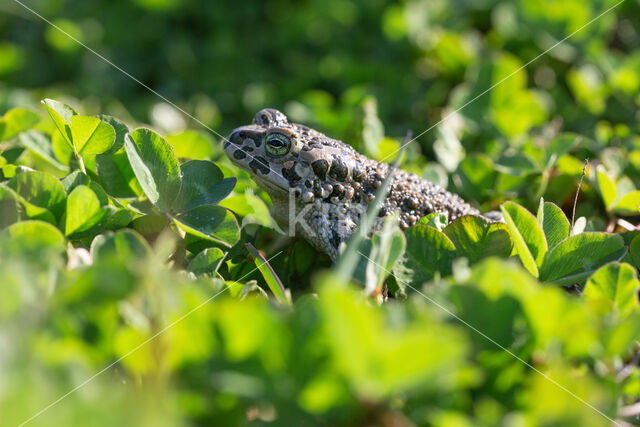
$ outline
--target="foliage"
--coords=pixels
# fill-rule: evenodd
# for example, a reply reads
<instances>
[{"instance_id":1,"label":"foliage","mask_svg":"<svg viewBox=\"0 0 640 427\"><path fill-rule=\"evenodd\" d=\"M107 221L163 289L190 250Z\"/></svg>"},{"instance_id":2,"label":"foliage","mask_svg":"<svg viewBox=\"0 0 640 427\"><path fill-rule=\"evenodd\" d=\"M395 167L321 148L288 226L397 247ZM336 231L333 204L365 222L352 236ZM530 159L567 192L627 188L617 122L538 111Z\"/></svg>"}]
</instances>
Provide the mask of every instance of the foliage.
<instances>
[{"instance_id":1,"label":"foliage","mask_svg":"<svg viewBox=\"0 0 640 427\"><path fill-rule=\"evenodd\" d=\"M405 2L327 0L320 2L197 2L193 0L136 0L132 2L30 1L29 6L194 116L194 122L16 4L0 7L0 302L0 425L17 425L38 414L28 425L400 425L604 425L612 419L634 422L632 407L640 398L640 370L638 366L640 237L635 223L640 213L640 141L637 116L640 82L638 3L627 1L540 57L542 53L616 3L612 0L542 2L537 0L460 2L410 0ZM347 281L305 241L288 239L270 214L271 202L265 192L224 157L220 140L200 127L225 134L265 106L281 108L289 117L348 142L373 159L392 158L408 128L420 135L400 158L400 166L463 196L485 211L500 211L506 222L493 223L478 215L450 221L442 214L428 215L403 232L392 215L381 230L361 242L352 280ZM585 159L591 159L577 201L575 219L572 210Z\"/></svg>"}]
</instances>

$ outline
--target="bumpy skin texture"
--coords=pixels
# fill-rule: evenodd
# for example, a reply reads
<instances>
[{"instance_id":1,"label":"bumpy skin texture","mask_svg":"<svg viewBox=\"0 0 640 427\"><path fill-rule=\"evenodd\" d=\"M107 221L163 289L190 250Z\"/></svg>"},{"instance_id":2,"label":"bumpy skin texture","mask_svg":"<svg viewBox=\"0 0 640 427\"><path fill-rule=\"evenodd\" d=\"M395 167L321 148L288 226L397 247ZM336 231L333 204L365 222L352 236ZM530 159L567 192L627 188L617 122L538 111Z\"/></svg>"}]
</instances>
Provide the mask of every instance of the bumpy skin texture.
<instances>
[{"instance_id":1,"label":"bumpy skin texture","mask_svg":"<svg viewBox=\"0 0 640 427\"><path fill-rule=\"evenodd\" d=\"M305 126L289 122L284 114L274 109L265 109L257 112L253 124L237 128L232 132L224 146L225 152L232 162L248 172L259 186L269 193L275 208L274 216L282 224L290 225L295 222L296 235L301 235L317 249L336 259L340 244L349 238L390 169L388 165L367 158L357 152L350 146ZM413 174L396 169L390 189L380 211L374 230L380 228L386 216L398 211L400 227L405 229L415 224L421 217L434 212L447 212L450 222L464 215L479 215L478 211L458 196ZM284 155L274 156L265 149L267 136L276 132L291 142L290 150Z\"/></svg>"}]
</instances>

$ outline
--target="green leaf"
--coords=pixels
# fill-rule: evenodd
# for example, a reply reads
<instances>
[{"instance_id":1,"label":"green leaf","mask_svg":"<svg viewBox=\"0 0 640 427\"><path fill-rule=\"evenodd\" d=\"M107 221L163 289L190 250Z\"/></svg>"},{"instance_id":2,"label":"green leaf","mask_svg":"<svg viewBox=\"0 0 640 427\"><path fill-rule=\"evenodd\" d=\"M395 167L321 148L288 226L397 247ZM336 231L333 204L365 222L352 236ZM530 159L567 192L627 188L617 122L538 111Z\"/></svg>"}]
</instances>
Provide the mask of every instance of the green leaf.
<instances>
[{"instance_id":1,"label":"green leaf","mask_svg":"<svg viewBox=\"0 0 640 427\"><path fill-rule=\"evenodd\" d=\"M70 193L67 199L67 204L65 226L65 235L69 236L73 234L87 230L97 224L103 217L105 212L102 208L97 195L88 187L84 185L79 185Z\"/></svg>"},{"instance_id":2,"label":"green leaf","mask_svg":"<svg viewBox=\"0 0 640 427\"><path fill-rule=\"evenodd\" d=\"M468 197L475 196L486 193L492 189L495 181L496 173L492 159L487 155L479 153L474 153L465 157L459 165L456 176L460 179L460 194Z\"/></svg>"},{"instance_id":3,"label":"green leaf","mask_svg":"<svg viewBox=\"0 0 640 427\"><path fill-rule=\"evenodd\" d=\"M548 249L546 239L543 230L538 223L535 217L523 207L513 202L506 202L501 205L502 211L515 247L524 267L535 277L539 277L539 269L541 266Z\"/></svg>"},{"instance_id":4,"label":"green leaf","mask_svg":"<svg viewBox=\"0 0 640 427\"><path fill-rule=\"evenodd\" d=\"M46 135L41 132L34 130L30 130L20 134L19 139L20 143L52 165L56 168L62 171L67 171L68 167L59 161L56 156L53 149L52 143Z\"/></svg>"},{"instance_id":5,"label":"green leaf","mask_svg":"<svg viewBox=\"0 0 640 427\"><path fill-rule=\"evenodd\" d=\"M158 235L167 225L168 221L164 216L154 215L145 215L134 219L132 222L131 227L144 236L151 238Z\"/></svg>"},{"instance_id":6,"label":"green leaf","mask_svg":"<svg viewBox=\"0 0 640 427\"><path fill-rule=\"evenodd\" d=\"M539 173L540 171L538 166L534 160L529 156L525 154L515 154L510 156L500 158L495 164L495 169L503 173L514 176L520 177Z\"/></svg>"},{"instance_id":7,"label":"green leaf","mask_svg":"<svg viewBox=\"0 0 640 427\"><path fill-rule=\"evenodd\" d=\"M45 106L54 123L58 129L60 133L64 138L73 150L73 143L71 131L69 124L71 120L71 117L78 114L73 108L61 102L49 99L45 99L41 101Z\"/></svg>"},{"instance_id":8,"label":"green leaf","mask_svg":"<svg viewBox=\"0 0 640 427\"><path fill-rule=\"evenodd\" d=\"M369 262L366 269L368 290L373 291L373 289L380 291L384 282L386 277L390 274L396 262L405 250L405 240L404 233L397 227L397 221L388 217L384 224L383 229L373 235L371 239L372 245L372 249L369 256L375 263Z\"/></svg>"},{"instance_id":9,"label":"green leaf","mask_svg":"<svg viewBox=\"0 0 640 427\"><path fill-rule=\"evenodd\" d=\"M103 154L107 155L115 153L119 151L124 145L124 139L126 134L130 132L126 124L120 120L114 117L107 115L102 114L97 116L97 118L113 127L115 131L115 139L112 146L105 152Z\"/></svg>"},{"instance_id":10,"label":"green leaf","mask_svg":"<svg viewBox=\"0 0 640 427\"><path fill-rule=\"evenodd\" d=\"M597 306L603 307L605 312L615 312L625 316L638 308L639 304L637 293L640 288L640 281L638 280L635 268L628 264L614 262L606 265L597 270L588 280L584 288L583 297L588 301Z\"/></svg>"},{"instance_id":11,"label":"green leaf","mask_svg":"<svg viewBox=\"0 0 640 427\"><path fill-rule=\"evenodd\" d=\"M596 187L600 195L607 210L611 210L612 207L618 196L616 187L613 181L607 174L603 166L599 164L596 169Z\"/></svg>"},{"instance_id":12,"label":"green leaf","mask_svg":"<svg viewBox=\"0 0 640 427\"><path fill-rule=\"evenodd\" d=\"M539 224L542 225L547 242L548 248L553 248L563 240L570 236L571 228L570 224L563 211L556 205L550 202L544 202L541 198L541 203L538 212L537 219Z\"/></svg>"},{"instance_id":13,"label":"green leaf","mask_svg":"<svg viewBox=\"0 0 640 427\"><path fill-rule=\"evenodd\" d=\"M267 260L254 246L249 243L245 244L252 255L253 255L255 264L265 280L267 284L279 303L285 305L292 305L290 294L285 288L281 281Z\"/></svg>"},{"instance_id":14,"label":"green leaf","mask_svg":"<svg viewBox=\"0 0 640 427\"><path fill-rule=\"evenodd\" d=\"M581 135L570 133L562 133L552 140L544 152L544 158L542 163L545 168L552 168L559 158L568 153L575 146L579 144L584 139Z\"/></svg>"},{"instance_id":15,"label":"green leaf","mask_svg":"<svg viewBox=\"0 0 640 427\"><path fill-rule=\"evenodd\" d=\"M15 107L8 111L0 121L5 125L0 128L0 141L9 140L20 133L29 129L36 125L40 120L37 114L27 109L19 107Z\"/></svg>"},{"instance_id":16,"label":"green leaf","mask_svg":"<svg viewBox=\"0 0 640 427\"><path fill-rule=\"evenodd\" d=\"M471 265L487 257L494 256L506 258L511 254L512 248L512 244L508 229L506 224L498 222L491 223L486 219L482 217L469 215L457 219L446 227L443 232L453 243L457 250L458 256L462 256L468 259Z\"/></svg>"},{"instance_id":17,"label":"green leaf","mask_svg":"<svg viewBox=\"0 0 640 427\"><path fill-rule=\"evenodd\" d=\"M396 265L394 271L398 279L408 283L414 287L421 287L423 283L432 279L437 275L446 276L451 275L452 262L456 254L456 249L453 243L445 234L430 226L417 225L405 230L406 244L405 252Z\"/></svg>"},{"instance_id":18,"label":"green leaf","mask_svg":"<svg viewBox=\"0 0 640 427\"><path fill-rule=\"evenodd\" d=\"M159 135L148 129L141 128L125 136L125 150L132 168L142 188L149 199L159 210L166 212L170 211L180 191L181 183L180 166L174 152L168 142Z\"/></svg>"},{"instance_id":19,"label":"green leaf","mask_svg":"<svg viewBox=\"0 0 640 427\"><path fill-rule=\"evenodd\" d=\"M57 160L64 165L68 170L73 160L75 160L75 155L72 148L67 141L59 132L54 132L51 136L51 149Z\"/></svg>"},{"instance_id":20,"label":"green leaf","mask_svg":"<svg viewBox=\"0 0 640 427\"><path fill-rule=\"evenodd\" d=\"M582 282L594 271L608 262L620 260L625 254L627 250L624 244L623 238L618 235L598 232L586 232L567 238L549 252L540 273L540 280L544 282L552 282L562 286Z\"/></svg>"},{"instance_id":21,"label":"green leaf","mask_svg":"<svg viewBox=\"0 0 640 427\"><path fill-rule=\"evenodd\" d=\"M353 276L354 280L365 285L365 294L369 295L374 293L374 291L380 292L384 281L391 272L396 262L403 252L405 245L405 239L404 234L398 227L398 219L396 215L385 217L385 219L382 229L374 234L371 239L367 239L363 240L358 250L360 257Z\"/></svg>"},{"instance_id":22,"label":"green leaf","mask_svg":"<svg viewBox=\"0 0 640 427\"><path fill-rule=\"evenodd\" d=\"M76 187L80 185L88 185L91 181L89 177L80 171L74 171L60 180L65 190L66 194L69 194Z\"/></svg>"},{"instance_id":23,"label":"green leaf","mask_svg":"<svg viewBox=\"0 0 640 427\"><path fill-rule=\"evenodd\" d=\"M240 230L234 215L228 210L219 206L204 205L179 215L173 217L174 221L178 227L191 234L223 245L227 247L233 246L240 239Z\"/></svg>"},{"instance_id":24,"label":"green leaf","mask_svg":"<svg viewBox=\"0 0 640 427\"><path fill-rule=\"evenodd\" d=\"M416 225L425 225L430 226L435 228L439 231L442 231L447 226L448 222L447 214L443 212L436 212L427 215L419 219Z\"/></svg>"},{"instance_id":25,"label":"green leaf","mask_svg":"<svg viewBox=\"0 0 640 427\"><path fill-rule=\"evenodd\" d=\"M186 130L181 133L167 136L167 139L174 149L178 158L185 159L207 159L211 157L213 153L212 143L208 138L192 130Z\"/></svg>"},{"instance_id":26,"label":"green leaf","mask_svg":"<svg viewBox=\"0 0 640 427\"><path fill-rule=\"evenodd\" d=\"M201 275L214 276L224 259L225 254L221 249L213 247L215 248L207 248L197 254L189 263L186 269L196 275Z\"/></svg>"},{"instance_id":27,"label":"green leaf","mask_svg":"<svg viewBox=\"0 0 640 427\"><path fill-rule=\"evenodd\" d=\"M219 205L231 210L237 215L243 218L242 225L249 224L257 224L275 229L278 229L275 221L271 215L268 207L262 199L249 191L242 194L233 195L222 200Z\"/></svg>"},{"instance_id":28,"label":"green leaf","mask_svg":"<svg viewBox=\"0 0 640 427\"><path fill-rule=\"evenodd\" d=\"M214 204L225 198L232 190L236 182L236 178L229 178L225 179L222 172L214 163L206 160L192 160L186 162L181 165L182 179L182 184L180 193L174 204L174 210L178 212L184 212L195 208L202 205Z\"/></svg>"},{"instance_id":29,"label":"green leaf","mask_svg":"<svg viewBox=\"0 0 640 427\"><path fill-rule=\"evenodd\" d=\"M640 269L640 235L638 235L632 239L629 245L629 251L631 260L633 264L636 268Z\"/></svg>"},{"instance_id":30,"label":"green leaf","mask_svg":"<svg viewBox=\"0 0 640 427\"><path fill-rule=\"evenodd\" d=\"M13 244L23 252L39 252L46 248L51 248L58 251L63 251L65 247L65 240L63 235L57 228L50 224L42 221L32 220L28 220L15 223L3 230L11 239Z\"/></svg>"},{"instance_id":31,"label":"green leaf","mask_svg":"<svg viewBox=\"0 0 640 427\"><path fill-rule=\"evenodd\" d=\"M64 208L64 203L66 196L63 185L54 176L38 171L29 171L16 174L8 183L8 187L14 190L19 195L21 203L25 206L25 212L29 218L40 219L54 223L61 218Z\"/></svg>"},{"instance_id":32,"label":"green leaf","mask_svg":"<svg viewBox=\"0 0 640 427\"><path fill-rule=\"evenodd\" d=\"M110 196L120 198L128 198L142 196L144 193L129 162L125 149L123 148L112 154L104 153L95 157L96 170L99 181Z\"/></svg>"},{"instance_id":33,"label":"green leaf","mask_svg":"<svg viewBox=\"0 0 640 427\"><path fill-rule=\"evenodd\" d=\"M115 130L111 125L104 122L99 119L94 117L76 115L71 117L70 126L72 137L72 141L78 155L94 155L103 153L111 148L115 140L116 134Z\"/></svg>"},{"instance_id":34,"label":"green leaf","mask_svg":"<svg viewBox=\"0 0 640 427\"><path fill-rule=\"evenodd\" d=\"M0 230L18 221L18 201L14 192L8 189L2 185L0 185Z\"/></svg>"},{"instance_id":35,"label":"green leaf","mask_svg":"<svg viewBox=\"0 0 640 427\"><path fill-rule=\"evenodd\" d=\"M123 229L116 232L106 232L95 237L91 245L91 251L92 259L96 262L109 258L115 258L123 262L135 262L146 257L151 253L151 249L148 244L141 235L134 231L129 229Z\"/></svg>"},{"instance_id":36,"label":"green leaf","mask_svg":"<svg viewBox=\"0 0 640 427\"><path fill-rule=\"evenodd\" d=\"M623 195L614 205L613 210L616 214L628 216L635 216L640 215L640 190L636 190Z\"/></svg>"}]
</instances>

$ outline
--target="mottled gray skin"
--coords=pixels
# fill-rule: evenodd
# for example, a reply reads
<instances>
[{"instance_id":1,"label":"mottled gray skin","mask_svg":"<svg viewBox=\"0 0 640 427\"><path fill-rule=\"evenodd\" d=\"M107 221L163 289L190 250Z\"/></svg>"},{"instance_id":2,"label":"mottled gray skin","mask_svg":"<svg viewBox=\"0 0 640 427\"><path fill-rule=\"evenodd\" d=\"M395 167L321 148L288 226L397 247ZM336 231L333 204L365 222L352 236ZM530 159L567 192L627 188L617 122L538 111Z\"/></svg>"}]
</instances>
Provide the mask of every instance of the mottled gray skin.
<instances>
[{"instance_id":1,"label":"mottled gray skin","mask_svg":"<svg viewBox=\"0 0 640 427\"><path fill-rule=\"evenodd\" d=\"M273 109L265 109L257 112L253 124L237 128L233 131L224 145L225 152L232 162L249 173L257 184L270 194L275 209L274 216L282 224L288 225L292 218L297 216L296 234L301 235L317 249L336 259L340 244L349 238L390 169L389 165L369 159L355 151L351 146L300 124L289 123L285 114ZM479 215L478 211L458 196L413 174L396 169L390 189L380 211L374 230L380 228L385 216L398 212L400 228L405 229L415 224L421 217L434 212L446 212L450 221L465 215ZM281 157L273 156L265 150L265 137L273 131L287 136L292 142L290 151ZM290 203L290 191L295 202ZM300 218L307 226L301 225Z\"/></svg>"}]
</instances>

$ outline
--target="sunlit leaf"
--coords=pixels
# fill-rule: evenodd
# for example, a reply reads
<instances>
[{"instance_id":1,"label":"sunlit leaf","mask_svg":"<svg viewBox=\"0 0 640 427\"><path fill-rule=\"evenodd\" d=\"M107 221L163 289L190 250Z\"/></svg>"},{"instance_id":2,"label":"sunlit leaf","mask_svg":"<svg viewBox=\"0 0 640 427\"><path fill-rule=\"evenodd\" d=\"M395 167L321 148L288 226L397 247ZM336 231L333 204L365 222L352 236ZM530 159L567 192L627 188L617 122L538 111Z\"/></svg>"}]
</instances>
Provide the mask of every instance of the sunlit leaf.
<instances>
[{"instance_id":1,"label":"sunlit leaf","mask_svg":"<svg viewBox=\"0 0 640 427\"><path fill-rule=\"evenodd\" d=\"M125 147L128 159L140 185L151 202L161 210L166 212L170 210L180 191L181 184L180 167L176 156L168 142L159 135L148 129L140 128L125 137Z\"/></svg>"},{"instance_id":2,"label":"sunlit leaf","mask_svg":"<svg viewBox=\"0 0 640 427\"><path fill-rule=\"evenodd\" d=\"M195 159L201 160L210 158L213 154L212 143L209 139L202 135L191 130L186 130L181 133L167 136L167 139L174 149L178 158Z\"/></svg>"},{"instance_id":3,"label":"sunlit leaf","mask_svg":"<svg viewBox=\"0 0 640 427\"><path fill-rule=\"evenodd\" d=\"M596 169L596 186L606 208L611 209L614 203L618 197L617 190L613 181L607 174L602 165L598 165Z\"/></svg>"},{"instance_id":4,"label":"sunlit leaf","mask_svg":"<svg viewBox=\"0 0 640 427\"><path fill-rule=\"evenodd\" d=\"M48 223L35 220L28 220L15 223L6 228L4 231L13 241L16 246L20 246L24 252L33 252L40 251L47 248L52 248L59 251L63 250L65 239L61 232L55 227Z\"/></svg>"},{"instance_id":5,"label":"sunlit leaf","mask_svg":"<svg viewBox=\"0 0 640 427\"><path fill-rule=\"evenodd\" d=\"M100 154L110 149L114 142L116 135L114 128L110 125L94 117L76 115L71 117L70 126L72 137L72 141L78 154L83 155L91 155Z\"/></svg>"},{"instance_id":6,"label":"sunlit leaf","mask_svg":"<svg viewBox=\"0 0 640 427\"><path fill-rule=\"evenodd\" d=\"M427 215L419 219L416 225L427 225L435 228L440 231L444 230L448 223L447 213L442 212L436 212Z\"/></svg>"},{"instance_id":7,"label":"sunlit leaf","mask_svg":"<svg viewBox=\"0 0 640 427\"><path fill-rule=\"evenodd\" d=\"M292 305L290 294L284 286L282 282L273 269L266 258L252 245L248 242L247 247L254 259L254 263L262 275L270 289L280 304L287 305Z\"/></svg>"},{"instance_id":8,"label":"sunlit leaf","mask_svg":"<svg viewBox=\"0 0 640 427\"><path fill-rule=\"evenodd\" d=\"M613 206L613 211L618 214L628 216L636 216L640 215L640 190L636 190L623 195L619 199Z\"/></svg>"},{"instance_id":9,"label":"sunlit leaf","mask_svg":"<svg viewBox=\"0 0 640 427\"><path fill-rule=\"evenodd\" d=\"M571 237L563 241L550 251L540 272L540 281L551 282L561 285L580 283L594 271L608 262L620 260L625 254L627 250L621 237L617 235L605 233L585 232Z\"/></svg>"},{"instance_id":10,"label":"sunlit leaf","mask_svg":"<svg viewBox=\"0 0 640 427\"><path fill-rule=\"evenodd\" d=\"M453 243L456 248L458 256L462 256L468 259L470 264L474 264L484 258L492 256L503 257L507 257L511 254L512 248L512 244L506 224L498 222L491 223L483 217L468 215L454 221L445 228L443 232Z\"/></svg>"},{"instance_id":11,"label":"sunlit leaf","mask_svg":"<svg viewBox=\"0 0 640 427\"><path fill-rule=\"evenodd\" d=\"M78 114L73 108L61 102L50 99L44 99L42 101L53 121L60 133L64 138L73 150L73 144L71 130L69 125L71 120L71 117Z\"/></svg>"},{"instance_id":12,"label":"sunlit leaf","mask_svg":"<svg viewBox=\"0 0 640 427\"><path fill-rule=\"evenodd\" d=\"M541 198L541 203L539 207L537 217L538 223L542 226L549 249L554 247L563 240L570 236L571 229L570 224L563 211L556 205L549 202L544 202Z\"/></svg>"},{"instance_id":13,"label":"sunlit leaf","mask_svg":"<svg viewBox=\"0 0 640 427\"><path fill-rule=\"evenodd\" d=\"M67 199L67 204L65 226L65 235L69 236L75 233L87 230L98 223L105 216L105 211L101 209L101 205L97 195L88 187L84 185L79 185L70 193Z\"/></svg>"},{"instance_id":14,"label":"sunlit leaf","mask_svg":"<svg viewBox=\"0 0 640 427\"><path fill-rule=\"evenodd\" d=\"M8 140L21 133L31 128L39 122L40 120L37 114L27 109L19 107L15 107L8 111L0 120L4 124L0 129L0 141Z\"/></svg>"},{"instance_id":15,"label":"sunlit leaf","mask_svg":"<svg viewBox=\"0 0 640 427\"><path fill-rule=\"evenodd\" d=\"M513 202L506 202L501 205L502 211L515 247L520 258L525 268L535 277L539 277L539 269L542 265L545 256L547 252L547 242L542 228L538 223L535 217L523 207Z\"/></svg>"},{"instance_id":16,"label":"sunlit leaf","mask_svg":"<svg viewBox=\"0 0 640 427\"><path fill-rule=\"evenodd\" d=\"M583 292L584 298L598 306L604 307L606 311L612 311L623 315L627 315L633 311L638 309L640 305L637 294L640 287L640 282L637 277L636 269L629 264L613 262L606 265L597 270L589 279L586 284Z\"/></svg>"}]
</instances>

